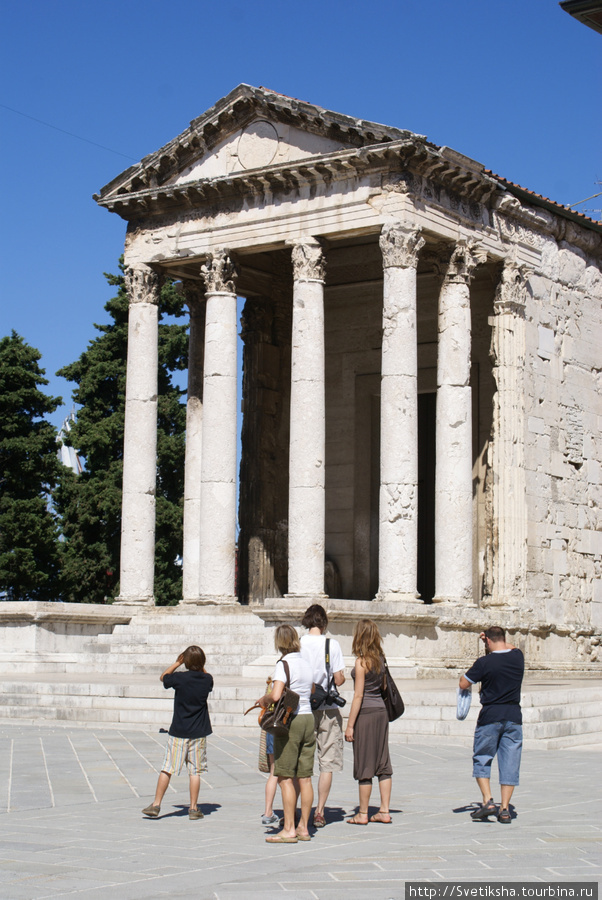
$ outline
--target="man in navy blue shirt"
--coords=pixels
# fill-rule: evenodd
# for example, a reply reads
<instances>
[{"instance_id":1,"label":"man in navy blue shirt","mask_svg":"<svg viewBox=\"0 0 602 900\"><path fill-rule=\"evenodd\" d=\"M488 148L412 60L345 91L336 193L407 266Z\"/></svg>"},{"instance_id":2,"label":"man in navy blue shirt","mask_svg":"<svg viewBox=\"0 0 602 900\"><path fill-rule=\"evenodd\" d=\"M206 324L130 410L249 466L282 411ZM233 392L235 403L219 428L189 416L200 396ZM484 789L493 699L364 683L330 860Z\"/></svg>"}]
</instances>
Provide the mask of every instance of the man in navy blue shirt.
<instances>
[{"instance_id":1,"label":"man in navy blue shirt","mask_svg":"<svg viewBox=\"0 0 602 900\"><path fill-rule=\"evenodd\" d=\"M467 689L474 683L481 682L480 697L482 706L475 731L473 750L473 775L476 779L482 794L483 802L471 815L474 821L486 820L488 816L497 814L497 820L503 824L511 824L511 817L509 807L514 788L518 784L522 744L522 714L520 704L520 695L524 669L524 658L522 652L506 642L504 629L498 626L492 626L479 635L486 648L486 655L479 658L460 680L460 688ZM501 806L498 810L492 798L490 785L491 763L497 754L501 793Z\"/></svg>"}]
</instances>

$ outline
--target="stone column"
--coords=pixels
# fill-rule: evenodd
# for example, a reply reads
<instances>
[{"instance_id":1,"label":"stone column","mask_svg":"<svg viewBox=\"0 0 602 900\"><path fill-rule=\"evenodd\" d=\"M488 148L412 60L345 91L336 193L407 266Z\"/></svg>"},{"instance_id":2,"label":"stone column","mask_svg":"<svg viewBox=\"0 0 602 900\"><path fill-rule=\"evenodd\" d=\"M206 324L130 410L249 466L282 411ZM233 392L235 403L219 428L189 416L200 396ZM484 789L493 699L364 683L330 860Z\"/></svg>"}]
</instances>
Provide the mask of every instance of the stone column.
<instances>
[{"instance_id":1,"label":"stone column","mask_svg":"<svg viewBox=\"0 0 602 900\"><path fill-rule=\"evenodd\" d=\"M468 606L473 603L472 579L473 547L472 471L472 427L470 373L471 357L471 323L469 287L476 265L485 262L486 254L478 249L474 241L459 240L454 248L439 298L439 324L437 374L435 511L435 602L445 601Z\"/></svg>"},{"instance_id":2,"label":"stone column","mask_svg":"<svg viewBox=\"0 0 602 900\"><path fill-rule=\"evenodd\" d=\"M205 303L204 292L198 282L188 281L183 283L183 293L190 312L189 329L189 347L187 403L183 525L183 603L197 603L199 596L199 569L201 506L201 471L202 449L204 338L205 326Z\"/></svg>"},{"instance_id":3,"label":"stone column","mask_svg":"<svg viewBox=\"0 0 602 900\"><path fill-rule=\"evenodd\" d=\"M513 259L508 259L505 263L494 301L491 352L494 379L497 387L493 402L493 430L488 462L491 478L491 526L488 550L488 596L483 605L491 606L518 606L525 595L527 563L527 515L524 458L525 444L524 370L526 349L525 326L525 313L527 270Z\"/></svg>"},{"instance_id":4,"label":"stone column","mask_svg":"<svg viewBox=\"0 0 602 900\"><path fill-rule=\"evenodd\" d=\"M289 477L288 576L288 598L313 600L324 598L325 525L325 417L324 284L325 264L320 244L310 238L293 246L293 305L291 373Z\"/></svg>"},{"instance_id":5,"label":"stone column","mask_svg":"<svg viewBox=\"0 0 602 900\"><path fill-rule=\"evenodd\" d=\"M383 293L383 317L381 391L381 427L379 518L379 583L378 600L417 600L417 539L418 436L416 302L416 276L418 253L425 243L418 228L408 228L399 223L384 226L380 239L384 270Z\"/></svg>"},{"instance_id":6,"label":"stone column","mask_svg":"<svg viewBox=\"0 0 602 900\"><path fill-rule=\"evenodd\" d=\"M158 363L158 309L160 282L159 275L147 266L126 269L126 286L129 298L127 366L124 441L120 584L119 603L131 605L153 605L154 585L155 513L156 474Z\"/></svg>"},{"instance_id":7,"label":"stone column","mask_svg":"<svg viewBox=\"0 0 602 900\"><path fill-rule=\"evenodd\" d=\"M220 249L210 253L202 270L206 288L206 308L201 475L201 507L199 573L199 603L236 603L235 588L236 479L237 403L237 309L234 266L226 250Z\"/></svg>"}]
</instances>

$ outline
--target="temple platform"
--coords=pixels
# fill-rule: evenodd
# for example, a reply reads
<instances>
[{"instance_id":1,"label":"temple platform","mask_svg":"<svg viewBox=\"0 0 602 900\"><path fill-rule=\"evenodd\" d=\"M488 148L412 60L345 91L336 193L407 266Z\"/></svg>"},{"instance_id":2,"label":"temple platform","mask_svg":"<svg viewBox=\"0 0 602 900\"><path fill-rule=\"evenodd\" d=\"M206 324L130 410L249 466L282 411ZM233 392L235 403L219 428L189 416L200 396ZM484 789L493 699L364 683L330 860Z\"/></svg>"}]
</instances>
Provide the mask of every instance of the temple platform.
<instances>
[{"instance_id":1,"label":"temple platform","mask_svg":"<svg viewBox=\"0 0 602 900\"><path fill-rule=\"evenodd\" d=\"M0 676L0 719L30 723L113 728L168 729L171 719L173 693L164 689L159 679L160 670L149 664L146 674L78 673L5 673ZM522 698L525 746L552 749L602 744L602 681L587 679L527 679L524 684ZM479 707L476 691L468 718L462 722L455 717L456 678L426 679L397 677L396 681L406 704L405 715L390 726L398 741L440 742L449 739L470 747ZM215 674L215 687L210 699L211 718L215 733L234 727L258 728L255 711L244 718L244 713L262 693L265 683L262 678L244 678L235 674ZM348 702L342 714L348 711L353 695L349 678L342 691Z\"/></svg>"}]
</instances>

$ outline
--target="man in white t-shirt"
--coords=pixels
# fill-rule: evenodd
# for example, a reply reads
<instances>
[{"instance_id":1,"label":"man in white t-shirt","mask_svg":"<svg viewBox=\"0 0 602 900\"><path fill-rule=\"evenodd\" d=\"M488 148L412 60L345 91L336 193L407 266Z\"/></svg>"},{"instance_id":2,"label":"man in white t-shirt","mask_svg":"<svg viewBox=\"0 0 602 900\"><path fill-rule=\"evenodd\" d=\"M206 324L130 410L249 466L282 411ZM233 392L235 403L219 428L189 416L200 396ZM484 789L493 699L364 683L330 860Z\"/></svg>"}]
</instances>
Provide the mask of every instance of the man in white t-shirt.
<instances>
[{"instance_id":1,"label":"man in white t-shirt","mask_svg":"<svg viewBox=\"0 0 602 900\"><path fill-rule=\"evenodd\" d=\"M335 705L322 704L314 713L319 768L318 801L314 811L313 823L316 828L324 827L326 823L324 814L326 802L331 788L333 772L343 771L343 740L342 717L339 708ZM301 655L311 665L314 683L328 689L328 680L334 676L334 684L339 688L345 681L343 654L339 642L331 638L329 643L330 663L330 672L327 673L325 654L326 642L325 632L328 625L327 615L322 605L314 604L306 610L302 624L309 632L301 638Z\"/></svg>"}]
</instances>

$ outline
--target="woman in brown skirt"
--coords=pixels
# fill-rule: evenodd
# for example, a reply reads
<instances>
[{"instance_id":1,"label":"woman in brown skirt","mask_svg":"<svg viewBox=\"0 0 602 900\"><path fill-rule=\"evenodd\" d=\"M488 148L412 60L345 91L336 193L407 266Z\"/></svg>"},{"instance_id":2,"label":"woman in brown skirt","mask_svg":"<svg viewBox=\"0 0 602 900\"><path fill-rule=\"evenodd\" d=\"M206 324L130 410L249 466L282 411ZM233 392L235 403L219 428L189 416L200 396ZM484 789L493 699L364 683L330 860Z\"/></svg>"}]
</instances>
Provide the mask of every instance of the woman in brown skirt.
<instances>
[{"instance_id":1,"label":"woman in brown skirt","mask_svg":"<svg viewBox=\"0 0 602 900\"><path fill-rule=\"evenodd\" d=\"M349 825L367 825L368 821L386 824L392 823L389 808L392 784L392 770L388 742L389 720L381 693L384 671L384 654L378 626L370 619L359 620L354 629L352 651L357 658L352 673L355 686L345 737L346 741L353 742L354 768L354 778L359 782L359 811L347 821ZM369 804L374 776L379 779L380 809L369 820Z\"/></svg>"}]
</instances>

